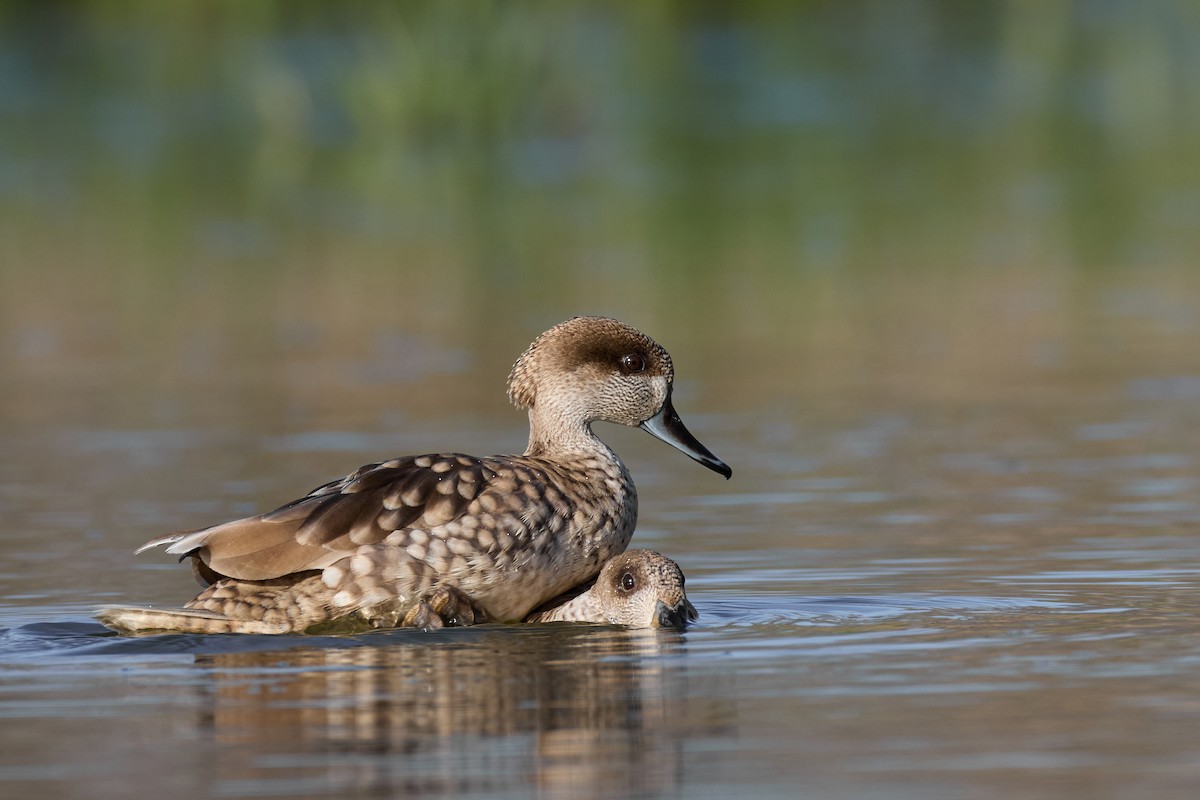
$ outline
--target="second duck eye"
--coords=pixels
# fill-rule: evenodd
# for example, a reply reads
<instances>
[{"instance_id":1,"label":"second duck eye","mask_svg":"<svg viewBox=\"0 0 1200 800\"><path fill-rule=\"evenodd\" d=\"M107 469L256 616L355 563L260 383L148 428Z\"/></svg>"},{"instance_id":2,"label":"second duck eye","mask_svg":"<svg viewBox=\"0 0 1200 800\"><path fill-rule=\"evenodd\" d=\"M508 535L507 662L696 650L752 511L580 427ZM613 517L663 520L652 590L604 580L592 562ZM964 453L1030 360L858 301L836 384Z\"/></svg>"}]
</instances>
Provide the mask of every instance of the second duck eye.
<instances>
[{"instance_id":1,"label":"second duck eye","mask_svg":"<svg viewBox=\"0 0 1200 800\"><path fill-rule=\"evenodd\" d=\"M620 581L619 581L621 589L627 592L632 591L636 586L636 580L631 572L625 572L620 577Z\"/></svg>"},{"instance_id":2,"label":"second duck eye","mask_svg":"<svg viewBox=\"0 0 1200 800\"><path fill-rule=\"evenodd\" d=\"M620 360L621 371L627 374L632 374L639 373L645 370L646 366L645 358L639 353L635 352L624 355Z\"/></svg>"}]
</instances>

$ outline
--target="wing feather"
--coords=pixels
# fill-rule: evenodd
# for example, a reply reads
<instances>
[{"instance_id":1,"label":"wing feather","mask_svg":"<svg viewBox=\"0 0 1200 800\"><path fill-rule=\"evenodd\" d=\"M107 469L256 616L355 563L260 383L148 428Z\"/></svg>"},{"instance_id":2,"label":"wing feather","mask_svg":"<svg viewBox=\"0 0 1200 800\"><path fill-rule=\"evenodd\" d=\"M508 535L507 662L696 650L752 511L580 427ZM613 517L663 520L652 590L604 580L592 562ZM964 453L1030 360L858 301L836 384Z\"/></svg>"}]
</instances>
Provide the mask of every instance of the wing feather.
<instances>
[{"instance_id":1,"label":"wing feather","mask_svg":"<svg viewBox=\"0 0 1200 800\"><path fill-rule=\"evenodd\" d=\"M322 569L342 559L360 545L380 543L393 532L415 526L431 529L459 518L490 485L507 493L519 484L544 481L544 475L533 475L528 469L512 470L493 460L453 454L408 457L364 466L339 481L332 481L268 513L197 530L173 534L150 541L138 551L165 544L169 553L196 556L219 576L248 580L264 580L310 569Z\"/></svg>"}]
</instances>

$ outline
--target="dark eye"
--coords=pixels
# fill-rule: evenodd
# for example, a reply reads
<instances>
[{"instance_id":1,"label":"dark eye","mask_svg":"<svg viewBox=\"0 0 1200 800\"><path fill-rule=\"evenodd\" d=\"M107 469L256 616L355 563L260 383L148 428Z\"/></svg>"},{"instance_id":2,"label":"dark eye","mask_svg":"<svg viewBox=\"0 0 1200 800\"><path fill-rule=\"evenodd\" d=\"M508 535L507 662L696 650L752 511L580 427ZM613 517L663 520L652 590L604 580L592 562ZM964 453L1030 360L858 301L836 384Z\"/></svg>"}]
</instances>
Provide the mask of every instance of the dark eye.
<instances>
[{"instance_id":1,"label":"dark eye","mask_svg":"<svg viewBox=\"0 0 1200 800\"><path fill-rule=\"evenodd\" d=\"M620 361L621 370L626 374L641 373L646 367L645 358L639 353L634 352L623 356Z\"/></svg>"},{"instance_id":2,"label":"dark eye","mask_svg":"<svg viewBox=\"0 0 1200 800\"><path fill-rule=\"evenodd\" d=\"M620 578L620 586L625 591L632 591L636 585L636 580L631 572L624 572Z\"/></svg>"}]
</instances>

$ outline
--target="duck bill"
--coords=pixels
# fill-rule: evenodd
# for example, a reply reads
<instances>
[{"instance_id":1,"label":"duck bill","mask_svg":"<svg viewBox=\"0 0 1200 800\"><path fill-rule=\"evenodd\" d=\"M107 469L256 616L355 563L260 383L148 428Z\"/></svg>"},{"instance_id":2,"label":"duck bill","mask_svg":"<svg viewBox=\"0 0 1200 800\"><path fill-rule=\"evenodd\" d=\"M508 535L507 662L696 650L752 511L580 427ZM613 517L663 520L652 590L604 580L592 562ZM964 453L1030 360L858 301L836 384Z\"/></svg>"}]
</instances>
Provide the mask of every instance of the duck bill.
<instances>
[{"instance_id":1,"label":"duck bill","mask_svg":"<svg viewBox=\"0 0 1200 800\"><path fill-rule=\"evenodd\" d=\"M673 407L669 390L666 400L662 408L658 413L641 423L639 427L661 440L674 447L706 467L729 479L732 473L731 467L713 454L689 432Z\"/></svg>"},{"instance_id":2,"label":"duck bill","mask_svg":"<svg viewBox=\"0 0 1200 800\"><path fill-rule=\"evenodd\" d=\"M688 624L696 619L698 615L691 603L685 600L681 604L674 606L669 606L659 599L656 603L655 613L652 622L653 627L684 630Z\"/></svg>"}]
</instances>

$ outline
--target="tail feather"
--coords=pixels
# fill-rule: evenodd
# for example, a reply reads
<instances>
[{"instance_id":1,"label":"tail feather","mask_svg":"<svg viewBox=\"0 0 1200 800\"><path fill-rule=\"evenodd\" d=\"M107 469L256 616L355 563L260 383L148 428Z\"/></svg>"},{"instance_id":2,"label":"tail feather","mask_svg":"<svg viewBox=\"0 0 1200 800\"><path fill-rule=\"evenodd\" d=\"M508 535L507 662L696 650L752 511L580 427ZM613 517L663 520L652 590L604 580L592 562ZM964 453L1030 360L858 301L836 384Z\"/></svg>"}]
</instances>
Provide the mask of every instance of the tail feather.
<instances>
[{"instance_id":1,"label":"tail feather","mask_svg":"<svg viewBox=\"0 0 1200 800\"><path fill-rule=\"evenodd\" d=\"M191 535L205 531L209 529L208 527L174 532L153 539L143 544L134 551L135 556L153 548L164 545L173 545L177 543L181 540ZM174 550L168 549L167 552L175 552Z\"/></svg>"},{"instance_id":2,"label":"tail feather","mask_svg":"<svg viewBox=\"0 0 1200 800\"><path fill-rule=\"evenodd\" d=\"M128 634L173 632L178 633L239 633L272 634L287 633L291 627L285 623L250 619L235 619L209 610L178 608L160 608L132 606L100 607L93 615L104 625L120 633Z\"/></svg>"}]
</instances>

